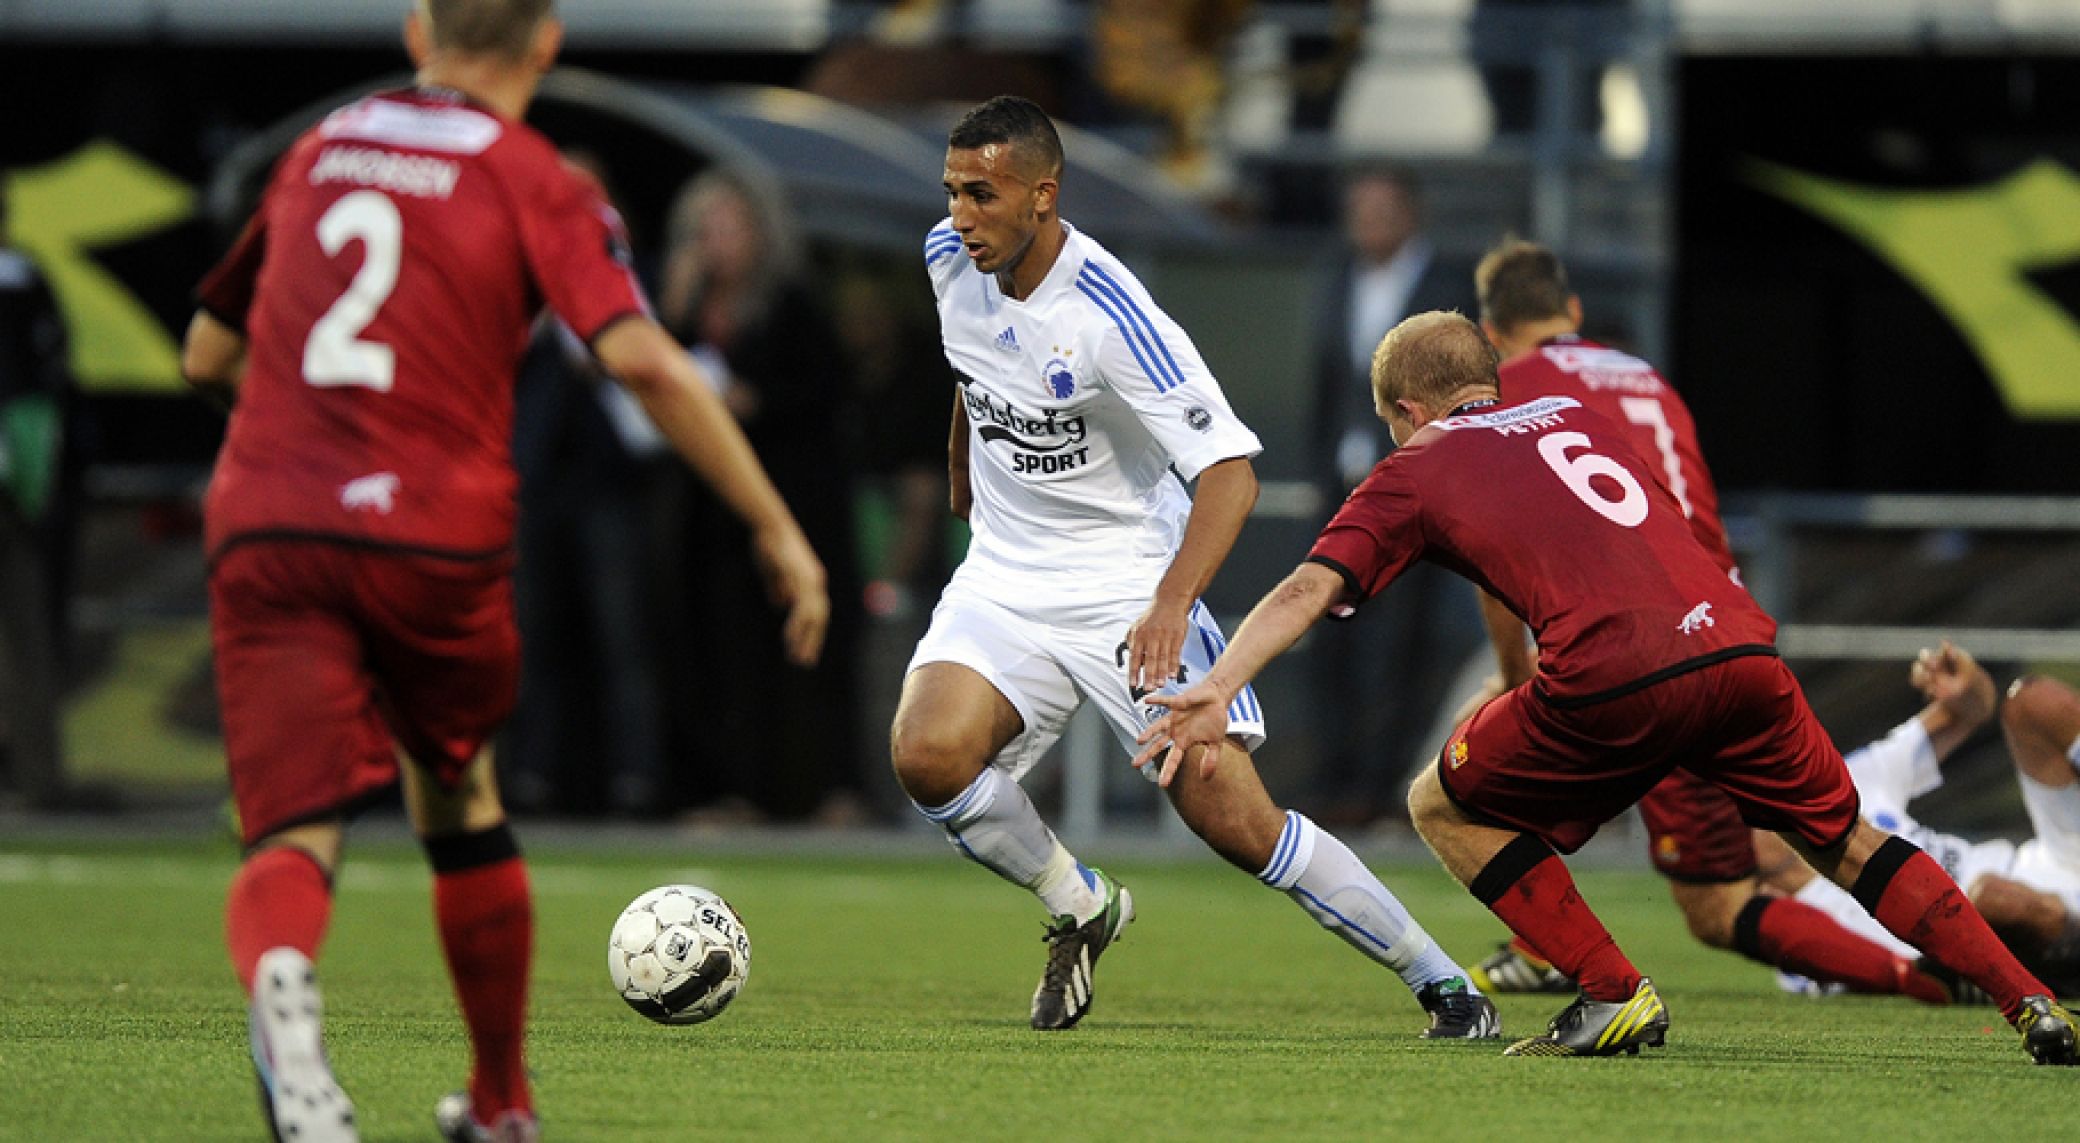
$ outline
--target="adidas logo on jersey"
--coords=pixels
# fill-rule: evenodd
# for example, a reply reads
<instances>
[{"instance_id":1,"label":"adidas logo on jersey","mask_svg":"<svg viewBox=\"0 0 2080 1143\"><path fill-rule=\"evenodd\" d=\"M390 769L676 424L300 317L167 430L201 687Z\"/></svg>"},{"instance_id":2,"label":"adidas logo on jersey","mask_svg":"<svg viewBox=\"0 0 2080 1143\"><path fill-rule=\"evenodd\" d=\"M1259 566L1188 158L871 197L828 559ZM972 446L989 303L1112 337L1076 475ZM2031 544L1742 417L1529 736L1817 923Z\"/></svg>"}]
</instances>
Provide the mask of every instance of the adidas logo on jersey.
<instances>
[{"instance_id":1,"label":"adidas logo on jersey","mask_svg":"<svg viewBox=\"0 0 2080 1143\"><path fill-rule=\"evenodd\" d=\"M340 497L341 506L348 511L369 510L386 515L393 511L396 494L401 486L400 478L392 472L381 472L353 479L342 487Z\"/></svg>"},{"instance_id":2,"label":"adidas logo on jersey","mask_svg":"<svg viewBox=\"0 0 2080 1143\"><path fill-rule=\"evenodd\" d=\"M997 349L1007 352L1016 353L1021 350L1015 334L1015 328L1007 326L996 337L994 343Z\"/></svg>"}]
</instances>

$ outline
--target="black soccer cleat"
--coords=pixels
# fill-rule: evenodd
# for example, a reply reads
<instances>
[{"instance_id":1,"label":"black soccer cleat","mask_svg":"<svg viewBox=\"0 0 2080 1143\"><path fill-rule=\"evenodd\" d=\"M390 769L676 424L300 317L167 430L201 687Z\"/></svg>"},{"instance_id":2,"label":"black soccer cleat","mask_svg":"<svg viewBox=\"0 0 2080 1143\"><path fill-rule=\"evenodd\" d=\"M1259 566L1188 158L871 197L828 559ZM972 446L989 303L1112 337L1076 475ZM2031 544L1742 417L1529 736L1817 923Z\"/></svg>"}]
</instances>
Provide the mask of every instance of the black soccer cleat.
<instances>
[{"instance_id":1,"label":"black soccer cleat","mask_svg":"<svg viewBox=\"0 0 2080 1143\"><path fill-rule=\"evenodd\" d=\"M1032 1000L1031 1027L1041 1030L1061 1030L1073 1027L1090 1008L1093 999L1092 970L1103 951L1119 939L1134 916L1131 895L1119 883L1095 868L1090 870L1106 888L1105 906L1096 916L1080 924L1071 916L1059 916L1044 936L1050 950L1043 978Z\"/></svg>"},{"instance_id":2,"label":"black soccer cleat","mask_svg":"<svg viewBox=\"0 0 2080 1143\"><path fill-rule=\"evenodd\" d=\"M2076 1028L2074 1017L2056 1001L2044 994L2024 997L2021 1008L2013 1024L2022 1035L2025 1048L2038 1065L2080 1066L2080 1028Z\"/></svg>"},{"instance_id":3,"label":"black soccer cleat","mask_svg":"<svg viewBox=\"0 0 2080 1143\"><path fill-rule=\"evenodd\" d=\"M1435 1039L1491 1039L1500 1036L1501 1023L1494 1005L1482 994L1472 991L1464 977L1451 977L1424 985L1414 994L1419 1003L1430 1016L1430 1023L1421 1033L1421 1037Z\"/></svg>"},{"instance_id":4,"label":"black soccer cleat","mask_svg":"<svg viewBox=\"0 0 2080 1143\"><path fill-rule=\"evenodd\" d=\"M1667 1011L1649 979L1643 977L1631 998L1621 1002L1600 1002L1581 995L1550 1022L1547 1035L1517 1042L1505 1050L1505 1056L1590 1056L1637 1055L1641 1046L1661 1047L1670 1023Z\"/></svg>"}]
</instances>

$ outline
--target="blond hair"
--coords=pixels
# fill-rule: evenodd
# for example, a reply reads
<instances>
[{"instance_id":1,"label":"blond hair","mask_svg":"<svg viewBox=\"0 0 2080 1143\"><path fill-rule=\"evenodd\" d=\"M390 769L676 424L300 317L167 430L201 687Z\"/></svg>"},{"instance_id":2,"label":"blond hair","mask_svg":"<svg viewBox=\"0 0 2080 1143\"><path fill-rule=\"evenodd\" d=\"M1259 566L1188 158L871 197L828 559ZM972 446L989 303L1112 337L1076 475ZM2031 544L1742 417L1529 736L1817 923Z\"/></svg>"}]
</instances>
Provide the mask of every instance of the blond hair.
<instances>
[{"instance_id":1,"label":"blond hair","mask_svg":"<svg viewBox=\"0 0 2080 1143\"><path fill-rule=\"evenodd\" d=\"M1373 353L1371 380L1376 408L1382 412L1394 407L1396 400L1414 400L1435 407L1472 385L1500 386L1497 376L1498 354L1472 322L1457 311L1432 311L1410 316L1387 333Z\"/></svg>"}]
</instances>

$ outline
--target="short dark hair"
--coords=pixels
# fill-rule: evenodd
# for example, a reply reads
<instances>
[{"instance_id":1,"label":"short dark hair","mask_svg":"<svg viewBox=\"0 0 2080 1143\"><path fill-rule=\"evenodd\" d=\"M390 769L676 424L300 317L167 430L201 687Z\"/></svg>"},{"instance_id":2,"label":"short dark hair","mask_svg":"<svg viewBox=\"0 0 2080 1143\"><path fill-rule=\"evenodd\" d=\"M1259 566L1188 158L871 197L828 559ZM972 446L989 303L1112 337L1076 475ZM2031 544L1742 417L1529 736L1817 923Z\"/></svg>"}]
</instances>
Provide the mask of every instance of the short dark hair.
<instances>
[{"instance_id":1,"label":"short dark hair","mask_svg":"<svg viewBox=\"0 0 2080 1143\"><path fill-rule=\"evenodd\" d=\"M1046 175L1058 175L1063 168L1064 154L1058 131L1050 117L1035 102L1018 96L1000 95L974 107L964 115L949 133L948 144L952 149L971 150L990 144L1009 144L1037 163Z\"/></svg>"},{"instance_id":2,"label":"short dark hair","mask_svg":"<svg viewBox=\"0 0 2080 1143\"><path fill-rule=\"evenodd\" d=\"M1573 295L1566 271L1557 256L1544 246L1511 236L1489 251L1476 267L1475 282L1482 319L1498 330L1507 331L1525 323L1568 315L1567 302Z\"/></svg>"},{"instance_id":3,"label":"short dark hair","mask_svg":"<svg viewBox=\"0 0 2080 1143\"><path fill-rule=\"evenodd\" d=\"M1431 311L1408 317L1387 333L1373 353L1371 379L1376 408L1384 412L1398 399L1420 400L1434 405L1474 384L1500 385L1497 375L1499 354L1470 320L1455 311Z\"/></svg>"},{"instance_id":4,"label":"short dark hair","mask_svg":"<svg viewBox=\"0 0 2080 1143\"><path fill-rule=\"evenodd\" d=\"M519 60L527 53L537 27L552 14L554 0L420 0L430 36L436 46L471 54L488 54Z\"/></svg>"}]
</instances>

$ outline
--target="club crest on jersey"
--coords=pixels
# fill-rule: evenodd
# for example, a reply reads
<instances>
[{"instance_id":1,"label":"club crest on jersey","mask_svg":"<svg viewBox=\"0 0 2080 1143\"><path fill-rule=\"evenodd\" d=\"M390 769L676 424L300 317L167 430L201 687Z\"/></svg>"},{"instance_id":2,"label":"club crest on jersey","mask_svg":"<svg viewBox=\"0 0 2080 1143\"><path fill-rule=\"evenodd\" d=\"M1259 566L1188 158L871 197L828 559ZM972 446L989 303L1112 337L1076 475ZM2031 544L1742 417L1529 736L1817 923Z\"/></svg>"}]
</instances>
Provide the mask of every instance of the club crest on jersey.
<instances>
[{"instance_id":1,"label":"club crest on jersey","mask_svg":"<svg viewBox=\"0 0 2080 1143\"><path fill-rule=\"evenodd\" d=\"M340 500L342 507L349 511L372 511L387 516L394 510L396 495L401 486L400 478L392 472L379 472L354 479L341 487Z\"/></svg>"},{"instance_id":2,"label":"club crest on jersey","mask_svg":"<svg viewBox=\"0 0 2080 1143\"><path fill-rule=\"evenodd\" d=\"M1712 605L1709 600L1699 603L1685 615L1679 623L1678 629L1681 634L1692 635L1705 628L1716 626L1716 621L1711 614Z\"/></svg>"},{"instance_id":3,"label":"club crest on jersey","mask_svg":"<svg viewBox=\"0 0 2080 1143\"><path fill-rule=\"evenodd\" d=\"M1072 370L1064 359L1057 357L1049 359L1042 369L1042 377L1050 396L1057 400L1065 400L1073 396L1077 388L1076 380Z\"/></svg>"}]
</instances>

